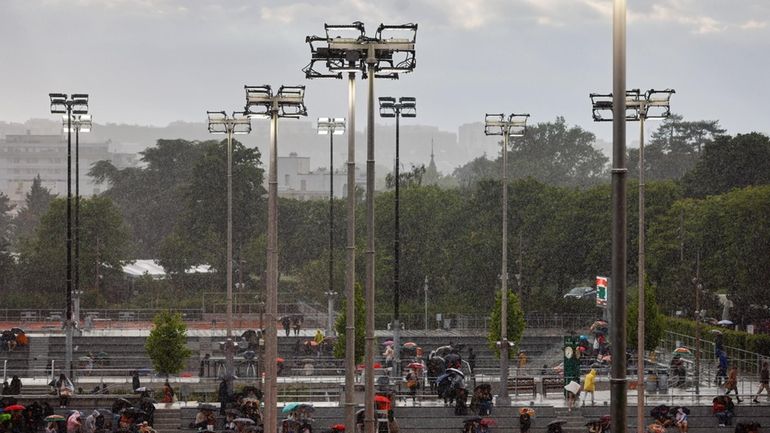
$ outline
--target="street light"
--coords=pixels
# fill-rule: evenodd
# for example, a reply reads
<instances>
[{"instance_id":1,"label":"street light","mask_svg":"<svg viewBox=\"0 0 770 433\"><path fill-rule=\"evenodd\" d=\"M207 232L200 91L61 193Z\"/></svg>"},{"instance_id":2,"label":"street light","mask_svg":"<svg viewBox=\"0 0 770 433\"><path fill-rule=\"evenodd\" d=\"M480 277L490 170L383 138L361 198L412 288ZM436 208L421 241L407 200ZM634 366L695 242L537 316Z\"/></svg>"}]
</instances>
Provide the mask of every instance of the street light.
<instances>
[{"instance_id":1,"label":"street light","mask_svg":"<svg viewBox=\"0 0 770 433\"><path fill-rule=\"evenodd\" d=\"M229 117L225 111L207 111L208 121L208 132L214 134L227 134L227 140L227 222L226 271L226 339L224 347L225 357L225 376L228 392L231 393L233 388L235 346L232 337L232 331L233 295L232 291L233 277L232 242L233 237L232 232L232 138L233 134L247 134L251 132L251 126L250 119L242 112L234 112Z\"/></svg>"},{"instance_id":2,"label":"street light","mask_svg":"<svg viewBox=\"0 0 770 433\"><path fill-rule=\"evenodd\" d=\"M305 86L281 86L275 94L269 84L260 86L244 86L246 94L245 114L257 118L270 118L270 158L268 184L268 223L266 309L267 316L265 366L266 379L265 406L265 433L275 433L277 425L277 367L276 363L277 353L277 335L276 331L277 311L278 260L277 235L277 134L278 118L298 118L308 115L304 102Z\"/></svg>"},{"instance_id":3,"label":"street light","mask_svg":"<svg viewBox=\"0 0 770 433\"><path fill-rule=\"evenodd\" d=\"M327 335L331 336L334 330L333 319L333 299L337 294L333 288L333 262L334 258L333 249L333 239L334 222L333 213L334 185L333 143L334 139L334 135L341 135L345 133L345 118L318 118L317 131L319 135L329 135L330 141L330 187L329 210L329 289L326 293L328 301Z\"/></svg>"},{"instance_id":4,"label":"street light","mask_svg":"<svg viewBox=\"0 0 770 433\"><path fill-rule=\"evenodd\" d=\"M67 264L66 271L66 312L64 324L65 334L65 370L68 376L72 377L73 336L75 325L73 320L72 301L73 290L72 285L72 229L71 214L72 208L71 203L72 199L71 182L72 169L71 146L71 139L73 115L88 115L88 102L89 98L87 94L73 94L69 96L63 93L49 93L51 114L65 114L67 122L66 128L67 136L67 178L66 249Z\"/></svg>"},{"instance_id":5,"label":"street light","mask_svg":"<svg viewBox=\"0 0 770 433\"><path fill-rule=\"evenodd\" d=\"M396 126L395 167L394 171L395 183L395 207L394 245L393 310L393 326L394 334L393 338L395 353L392 374L395 378L400 375L400 316L399 312L400 300L399 273L400 247L400 198L399 194L400 178L399 140L400 136L400 118L416 118L416 99L412 97L400 97L397 102L395 97L379 97L380 116L384 118L396 118Z\"/></svg>"},{"instance_id":6,"label":"street light","mask_svg":"<svg viewBox=\"0 0 770 433\"><path fill-rule=\"evenodd\" d=\"M645 396L644 385L645 307L645 195L644 124L646 119L653 120L665 119L670 116L670 98L675 91L671 89L659 90L651 89L644 93L637 89L626 90L625 107L625 121L640 121L640 137L638 171L639 171L638 202L638 300L637 347L637 433L644 433L644 410ZM599 94L591 93L593 119L598 122L605 121L612 121L612 94Z\"/></svg>"},{"instance_id":7,"label":"street light","mask_svg":"<svg viewBox=\"0 0 770 433\"><path fill-rule=\"evenodd\" d=\"M364 23L355 22L349 25L325 25L325 36L307 36L306 40L311 50L311 61L303 70L308 78L342 78L342 72L348 72L349 86L349 129L351 136L355 130L353 106L355 72L360 72L362 77L368 79L367 132L367 180L366 201L367 205L366 290L365 411L365 433L374 433L375 428L374 409L374 382L373 378L374 348L374 164L374 78L398 79L400 74L412 72L416 65L415 48L417 24L389 25L380 24L374 37L366 37ZM353 394L354 338L354 285L353 236L352 216L355 210L354 194L353 153L353 140L349 138L348 187L348 253L346 287L347 306L346 351L346 425L355 425ZM321 72L315 69L320 62L329 72Z\"/></svg>"},{"instance_id":8,"label":"street light","mask_svg":"<svg viewBox=\"0 0 770 433\"><path fill-rule=\"evenodd\" d=\"M82 295L79 283L79 271L80 241L79 230L80 226L79 221L80 206L79 183L79 136L80 132L87 133L91 131L92 125L92 118L90 114L73 114L71 119L66 115L62 115L62 124L64 132L75 132L75 214L74 221L75 226L74 271L74 297L73 301L74 305L73 310L74 319L75 323L79 323L80 317L80 295Z\"/></svg>"},{"instance_id":9,"label":"street light","mask_svg":"<svg viewBox=\"0 0 770 433\"><path fill-rule=\"evenodd\" d=\"M507 383L509 368L509 352L511 344L507 339L508 300L508 288L507 283L508 279L507 266L507 225L508 191L507 166L507 156L510 137L523 137L526 132L526 124L529 114L511 114L507 117L503 114L485 114L485 135L503 135L502 164L502 256L501 287L501 332L498 344L500 351L500 388L497 401L499 406L510 405L510 399L508 393Z\"/></svg>"}]
</instances>

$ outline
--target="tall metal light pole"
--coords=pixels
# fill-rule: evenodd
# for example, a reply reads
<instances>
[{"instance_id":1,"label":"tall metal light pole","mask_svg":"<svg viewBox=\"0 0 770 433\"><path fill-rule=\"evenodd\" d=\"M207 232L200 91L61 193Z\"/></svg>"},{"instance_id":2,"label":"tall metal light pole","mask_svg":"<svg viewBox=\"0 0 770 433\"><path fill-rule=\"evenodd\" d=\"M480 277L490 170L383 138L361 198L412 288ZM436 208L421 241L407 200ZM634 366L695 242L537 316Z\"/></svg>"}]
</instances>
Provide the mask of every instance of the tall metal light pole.
<instances>
[{"instance_id":1,"label":"tall metal light pole","mask_svg":"<svg viewBox=\"0 0 770 433\"><path fill-rule=\"evenodd\" d=\"M73 320L73 307L72 268L72 223L71 218L72 208L71 203L72 199L71 182L72 169L71 146L72 116L88 114L88 102L89 98L87 94L73 94L69 96L63 93L49 93L51 114L65 114L67 121L67 202L66 225L66 255L67 259L66 274L66 313L64 322L65 336L65 365L64 370L68 376L72 378L73 335L76 325Z\"/></svg>"},{"instance_id":2,"label":"tall metal light pole","mask_svg":"<svg viewBox=\"0 0 770 433\"><path fill-rule=\"evenodd\" d=\"M227 174L227 221L226 272L226 339L224 348L225 356L225 378L229 394L233 392L234 362L235 346L232 338L233 308L233 295L232 291L233 281L233 270L232 247L233 238L232 229L233 224L232 217L232 135L237 134L247 134L251 132L251 125L249 117L243 112L234 112L229 117L225 111L208 111L208 131L213 134L226 134Z\"/></svg>"},{"instance_id":3,"label":"tall metal light pole","mask_svg":"<svg viewBox=\"0 0 770 433\"><path fill-rule=\"evenodd\" d=\"M700 395L700 371L701 349L701 328L700 324L704 316L701 311L701 292L703 288L700 278L700 251L698 250L696 254L696 275L692 281L695 294L695 335L695 346L695 387L696 399L699 399Z\"/></svg>"},{"instance_id":4,"label":"tall metal light pole","mask_svg":"<svg viewBox=\"0 0 770 433\"><path fill-rule=\"evenodd\" d=\"M400 377L400 353L401 349L400 340L400 316L399 312L400 302L399 271L400 249L400 214L399 210L400 202L399 190L400 182L400 161L399 157L400 117L411 118L416 117L416 99L412 97L400 97L397 103L394 97L380 97L380 116L386 118L396 118L396 125L395 168L394 170L395 198L394 249L393 306L393 330L394 366L392 370L393 377Z\"/></svg>"},{"instance_id":5,"label":"tall metal light pole","mask_svg":"<svg viewBox=\"0 0 770 433\"><path fill-rule=\"evenodd\" d=\"M424 328L427 336L428 326L428 276L425 276L424 285Z\"/></svg>"},{"instance_id":6,"label":"tall metal light pole","mask_svg":"<svg viewBox=\"0 0 770 433\"><path fill-rule=\"evenodd\" d=\"M591 94L595 121L598 110L608 110L616 114L612 116L613 128L612 183L612 239L611 278L613 282L611 289L613 293L610 297L611 327L610 337L612 358L617 361L612 363L610 384L611 396L611 428L614 433L627 433L627 396L626 363L618 360L624 360L626 355L626 284L627 232L626 185L627 181L626 152L626 22L626 0L613 0L613 23L612 27L613 45L613 91L608 100Z\"/></svg>"},{"instance_id":7,"label":"tall metal light pole","mask_svg":"<svg viewBox=\"0 0 770 433\"><path fill-rule=\"evenodd\" d=\"M74 270L73 313L75 324L79 323L81 306L80 306L82 291L80 290L79 277L80 236L79 233L80 224L79 220L80 206L79 181L79 134L82 132L86 133L91 131L92 125L92 118L90 114L73 114L72 116L62 115L62 121L63 129L67 132L72 132L68 124L75 133L75 196L74 241L75 245L74 252Z\"/></svg>"},{"instance_id":8,"label":"tall metal light pole","mask_svg":"<svg viewBox=\"0 0 770 433\"><path fill-rule=\"evenodd\" d=\"M625 91L625 121L640 121L640 140L638 169L639 173L638 256L638 304L637 339L637 433L644 433L644 427L645 385L644 381L645 323L645 193L644 126L645 120L664 119L670 116L670 96L676 92L672 89L660 90L651 89L644 93L637 89ZM593 119L597 121L610 121L614 118L612 108L613 94L591 94Z\"/></svg>"},{"instance_id":9,"label":"tall metal light pole","mask_svg":"<svg viewBox=\"0 0 770 433\"><path fill-rule=\"evenodd\" d=\"M334 289L333 279L334 247L334 207L333 203L334 199L334 174L333 149L334 135L341 135L345 133L345 118L318 118L317 130L319 135L329 135L330 141L329 153L330 159L330 186L329 209L329 261L328 270L329 274L328 289L325 293L328 299L327 335L333 335L334 329L334 316L333 312L334 308L334 297L337 293Z\"/></svg>"},{"instance_id":10,"label":"tall metal light pole","mask_svg":"<svg viewBox=\"0 0 770 433\"><path fill-rule=\"evenodd\" d=\"M485 135L503 135L502 162L502 173L501 177L502 189L502 247L501 270L501 329L499 345L500 349L500 386L497 401L497 406L505 406L510 405L507 383L509 371L509 351L512 344L507 340L508 316L508 277L507 268L508 230L507 226L508 194L507 157L510 137L524 137L526 130L526 124L529 114L511 114L507 117L503 114L485 114Z\"/></svg>"},{"instance_id":11,"label":"tall metal light pole","mask_svg":"<svg viewBox=\"0 0 770 433\"><path fill-rule=\"evenodd\" d=\"M311 62L303 70L308 78L341 77L342 72L349 71L349 80L353 79L352 72L359 71L362 77L368 79L367 146L367 183L366 200L367 236L366 259L366 310L365 391L365 433L375 433L374 406L374 382L373 378L374 342L374 185L374 78L398 79L400 73L412 72L416 65L415 56L417 24L391 25L380 24L374 37L366 37L363 23L356 22L351 25L333 26L325 25L326 37L310 36L305 39L311 47ZM352 399L352 383L346 374L346 411L346 422L349 428L355 424ZM354 331L349 314L355 308L349 297L346 336L346 349L350 351L355 342L351 335ZM336 31L342 30L353 32L353 37L332 37L329 30ZM333 73L329 74L319 73L313 68L320 62ZM349 183L349 193L351 194L353 183ZM346 370L350 371L353 364L349 363ZM351 122L348 130L354 130L354 126ZM348 261L348 272L353 272ZM314 46L319 43L326 46Z\"/></svg>"},{"instance_id":12,"label":"tall metal light pole","mask_svg":"<svg viewBox=\"0 0 770 433\"><path fill-rule=\"evenodd\" d=\"M278 256L277 243L278 233L277 210L277 132L278 118L297 118L307 115L304 99L305 86L281 86L275 94L269 84L260 86L245 86L246 96L246 104L245 113L250 116L260 118L269 118L271 122L270 134L271 140L268 185L268 223L266 311L267 315L265 369L266 380L265 399L265 433L275 433L277 428L277 331L276 327L277 317Z\"/></svg>"}]
</instances>

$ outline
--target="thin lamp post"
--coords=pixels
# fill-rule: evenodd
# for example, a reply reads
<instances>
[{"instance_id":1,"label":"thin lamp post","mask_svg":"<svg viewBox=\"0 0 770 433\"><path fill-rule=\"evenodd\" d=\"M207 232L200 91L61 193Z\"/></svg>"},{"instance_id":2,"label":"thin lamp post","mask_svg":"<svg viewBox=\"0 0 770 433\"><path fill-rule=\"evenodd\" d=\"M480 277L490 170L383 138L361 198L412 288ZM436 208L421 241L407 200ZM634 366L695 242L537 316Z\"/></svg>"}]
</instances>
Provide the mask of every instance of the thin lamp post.
<instances>
[{"instance_id":1,"label":"thin lamp post","mask_svg":"<svg viewBox=\"0 0 770 433\"><path fill-rule=\"evenodd\" d=\"M503 114L485 114L485 135L503 135L502 162L502 235L501 280L501 312L500 353L500 386L497 401L499 406L510 405L507 383L509 371L509 351L512 344L507 340L508 316L508 289L507 256L508 232L507 223L508 193L507 156L510 137L524 137L526 130L526 124L529 114L511 114L507 117Z\"/></svg>"},{"instance_id":2,"label":"thin lamp post","mask_svg":"<svg viewBox=\"0 0 770 433\"><path fill-rule=\"evenodd\" d=\"M67 121L66 131L67 135L67 193L66 232L66 255L67 259L66 274L66 312L64 324L65 334L65 365L64 369L68 377L72 378L73 335L75 326L72 308L73 304L72 269L72 223L71 219L72 209L72 192L71 187L72 165L71 150L72 116L88 114L88 102L89 98L87 94L73 94L69 96L63 93L49 93L51 114L65 114Z\"/></svg>"},{"instance_id":3,"label":"thin lamp post","mask_svg":"<svg viewBox=\"0 0 770 433\"><path fill-rule=\"evenodd\" d=\"M232 202L233 198L232 189L232 135L237 134L247 134L251 132L251 125L249 117L242 112L234 112L229 117L225 111L208 111L208 132L214 134L226 134L227 174L227 221L226 272L226 338L224 350L225 354L225 377L228 393L232 393L234 373L234 358L235 346L232 338L233 312L233 262L232 253L233 235Z\"/></svg>"},{"instance_id":4,"label":"thin lamp post","mask_svg":"<svg viewBox=\"0 0 770 433\"><path fill-rule=\"evenodd\" d=\"M644 381L645 323L645 223L644 126L646 120L664 119L670 116L670 98L675 91L671 89L659 90L651 89L643 93L638 89L626 90L625 105L625 121L640 121L640 140L638 169L639 173L638 222L638 304L637 339L637 433L644 433L644 427L645 385ZM609 121L613 118L612 113L612 94L595 94L591 94L593 117L595 121Z\"/></svg>"},{"instance_id":5,"label":"thin lamp post","mask_svg":"<svg viewBox=\"0 0 770 433\"><path fill-rule=\"evenodd\" d=\"M260 86L245 86L246 96L245 114L253 117L270 119L270 157L268 186L268 224L266 309L267 321L264 364L266 377L265 402L265 433L276 433L277 424L277 331L276 327L277 317L278 254L277 245L278 232L277 210L277 136L278 118L298 118L308 115L304 100L305 86L281 86L275 94L269 84Z\"/></svg>"},{"instance_id":6,"label":"thin lamp post","mask_svg":"<svg viewBox=\"0 0 770 433\"><path fill-rule=\"evenodd\" d=\"M400 178L399 142L400 136L400 118L416 118L416 99L412 97L400 97L397 102L395 97L379 97L380 116L384 118L391 118L395 117L396 123L395 162L394 176L395 186L394 210L395 214L394 229L393 308L393 344L395 351L392 372L393 377L400 377L400 316L399 312L400 302L399 272L400 252L400 198L399 194Z\"/></svg>"},{"instance_id":7,"label":"thin lamp post","mask_svg":"<svg viewBox=\"0 0 770 433\"><path fill-rule=\"evenodd\" d=\"M80 209L79 178L79 136L80 132L89 133L92 127L92 118L90 114L74 114L70 120L65 114L62 118L62 124L64 129L68 129L68 121L75 133L75 214L74 223L75 227L74 240L75 245L74 252L74 286L73 313L75 322L79 324L80 316L80 309L81 295L79 275L80 237L80 223L79 219Z\"/></svg>"},{"instance_id":8,"label":"thin lamp post","mask_svg":"<svg viewBox=\"0 0 770 433\"><path fill-rule=\"evenodd\" d=\"M328 301L327 335L332 335L334 330L333 317L333 297L338 294L334 290L333 278L334 248L334 213L333 209L334 193L334 174L333 149L334 135L341 135L345 133L345 118L318 118L317 130L319 135L329 135L330 178L329 217L329 264L328 268L329 276L329 288L326 293Z\"/></svg>"},{"instance_id":9,"label":"thin lamp post","mask_svg":"<svg viewBox=\"0 0 770 433\"><path fill-rule=\"evenodd\" d=\"M399 74L413 71L416 65L415 56L417 24L389 25L380 24L374 37L366 37L363 23L355 22L350 25L325 25L326 37L310 36L306 37L311 49L311 62L303 70L308 78L341 77L342 72L349 72L349 80L353 79L352 72L359 71L368 81L367 125L367 167L366 210L367 228L366 265L366 295L365 404L365 433L375 433L373 364L374 360L374 283L374 93L374 78L399 79ZM353 266L348 261L348 310L346 336L346 350L351 350L354 345L352 320L350 314L354 307L352 299ZM352 398L352 375L350 382L346 374L346 422L349 427L355 425L354 408ZM330 31L351 30L355 37L332 37ZM316 63L324 64L331 73L322 73L315 70ZM351 372L353 364L346 351L347 371ZM354 211L349 198L349 215ZM350 190L354 184L349 182L349 197L353 194ZM349 129L352 133L354 126L351 122Z\"/></svg>"}]
</instances>

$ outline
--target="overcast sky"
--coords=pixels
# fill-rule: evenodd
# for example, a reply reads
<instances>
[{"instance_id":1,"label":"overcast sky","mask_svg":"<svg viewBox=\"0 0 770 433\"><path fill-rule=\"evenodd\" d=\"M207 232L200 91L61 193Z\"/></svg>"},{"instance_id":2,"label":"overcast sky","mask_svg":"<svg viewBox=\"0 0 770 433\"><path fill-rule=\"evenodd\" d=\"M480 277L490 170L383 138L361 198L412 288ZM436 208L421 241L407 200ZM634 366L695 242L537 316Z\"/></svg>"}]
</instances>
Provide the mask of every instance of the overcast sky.
<instances>
[{"instance_id":1,"label":"overcast sky","mask_svg":"<svg viewBox=\"0 0 770 433\"><path fill-rule=\"evenodd\" d=\"M419 122L454 132L461 123L482 120L485 112L530 112L532 122L551 120L559 114L609 140L611 125L591 123L588 92L611 89L611 0L327 0L323 1L221 0L0 0L0 32L2 67L0 74L0 120L18 121L49 116L47 92L90 92L92 112L96 121L161 125L177 120L203 120L207 109L236 109L244 107L243 84L306 84L309 117L346 115L346 86L339 80L306 81L301 70L310 57L305 35L322 34L324 23L348 23L360 19L372 34L378 24L418 23L416 71L397 81L377 81L376 96L417 96ZM770 0L629 0L628 87L676 88L672 110L690 119L719 119L729 132L769 131ZM358 127L362 130L365 120L365 85L358 81Z\"/></svg>"}]
</instances>

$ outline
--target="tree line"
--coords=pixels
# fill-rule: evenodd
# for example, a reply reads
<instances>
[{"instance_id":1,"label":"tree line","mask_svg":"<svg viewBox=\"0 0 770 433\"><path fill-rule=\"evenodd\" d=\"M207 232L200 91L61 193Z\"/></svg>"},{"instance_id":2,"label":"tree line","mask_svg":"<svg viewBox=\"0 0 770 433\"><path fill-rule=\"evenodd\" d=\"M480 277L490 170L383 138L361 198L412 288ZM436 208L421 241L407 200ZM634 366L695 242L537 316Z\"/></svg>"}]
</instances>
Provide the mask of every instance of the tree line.
<instances>
[{"instance_id":1,"label":"tree line","mask_svg":"<svg viewBox=\"0 0 770 433\"><path fill-rule=\"evenodd\" d=\"M770 287L770 227L770 139L761 133L726 135L715 121L688 122L676 116L660 124L646 148L647 194L646 202L648 279L662 313L692 315L693 287L697 256L709 314L718 317L717 292L730 294L741 321L755 323L768 317L768 306L756 303ZM196 300L201 291L224 291L224 272L202 279L184 272L190 265L209 264L216 270L225 270L225 147L222 141L162 140L142 153L141 167L118 169L105 160L92 166L90 176L111 186L103 194L81 200L81 285L94 302L146 302L149 294L175 306ZM596 148L594 135L559 118L532 126L524 140L513 140L509 156L509 269L512 290L518 294L524 311L590 312L595 308L589 301L566 301L562 295L576 285L590 285L596 275L610 275L610 190L607 158ZM402 314L422 314L424 277L430 281L430 312L488 313L500 288L501 190L498 158L477 158L448 175L429 173L421 166L402 174L400 279ZM13 218L2 196L0 284L11 289L5 303L17 299L56 305L63 297L64 203L35 183L24 206ZM328 202L283 199L279 200L280 273L284 278L280 287L281 302L322 301L328 286ZM265 171L261 153L234 142L234 267L248 291L257 295L264 292L266 198L263 183ZM393 263L394 192L390 189L375 195L377 312L390 313ZM171 275L165 282L141 280L136 296L126 296L119 269L122 263L141 258L157 258ZM633 149L629 149L628 222L628 279L633 288L636 280L637 204ZM345 200L334 200L334 287L344 288L346 221ZM364 279L365 208L361 194L357 194L357 280Z\"/></svg>"}]
</instances>

